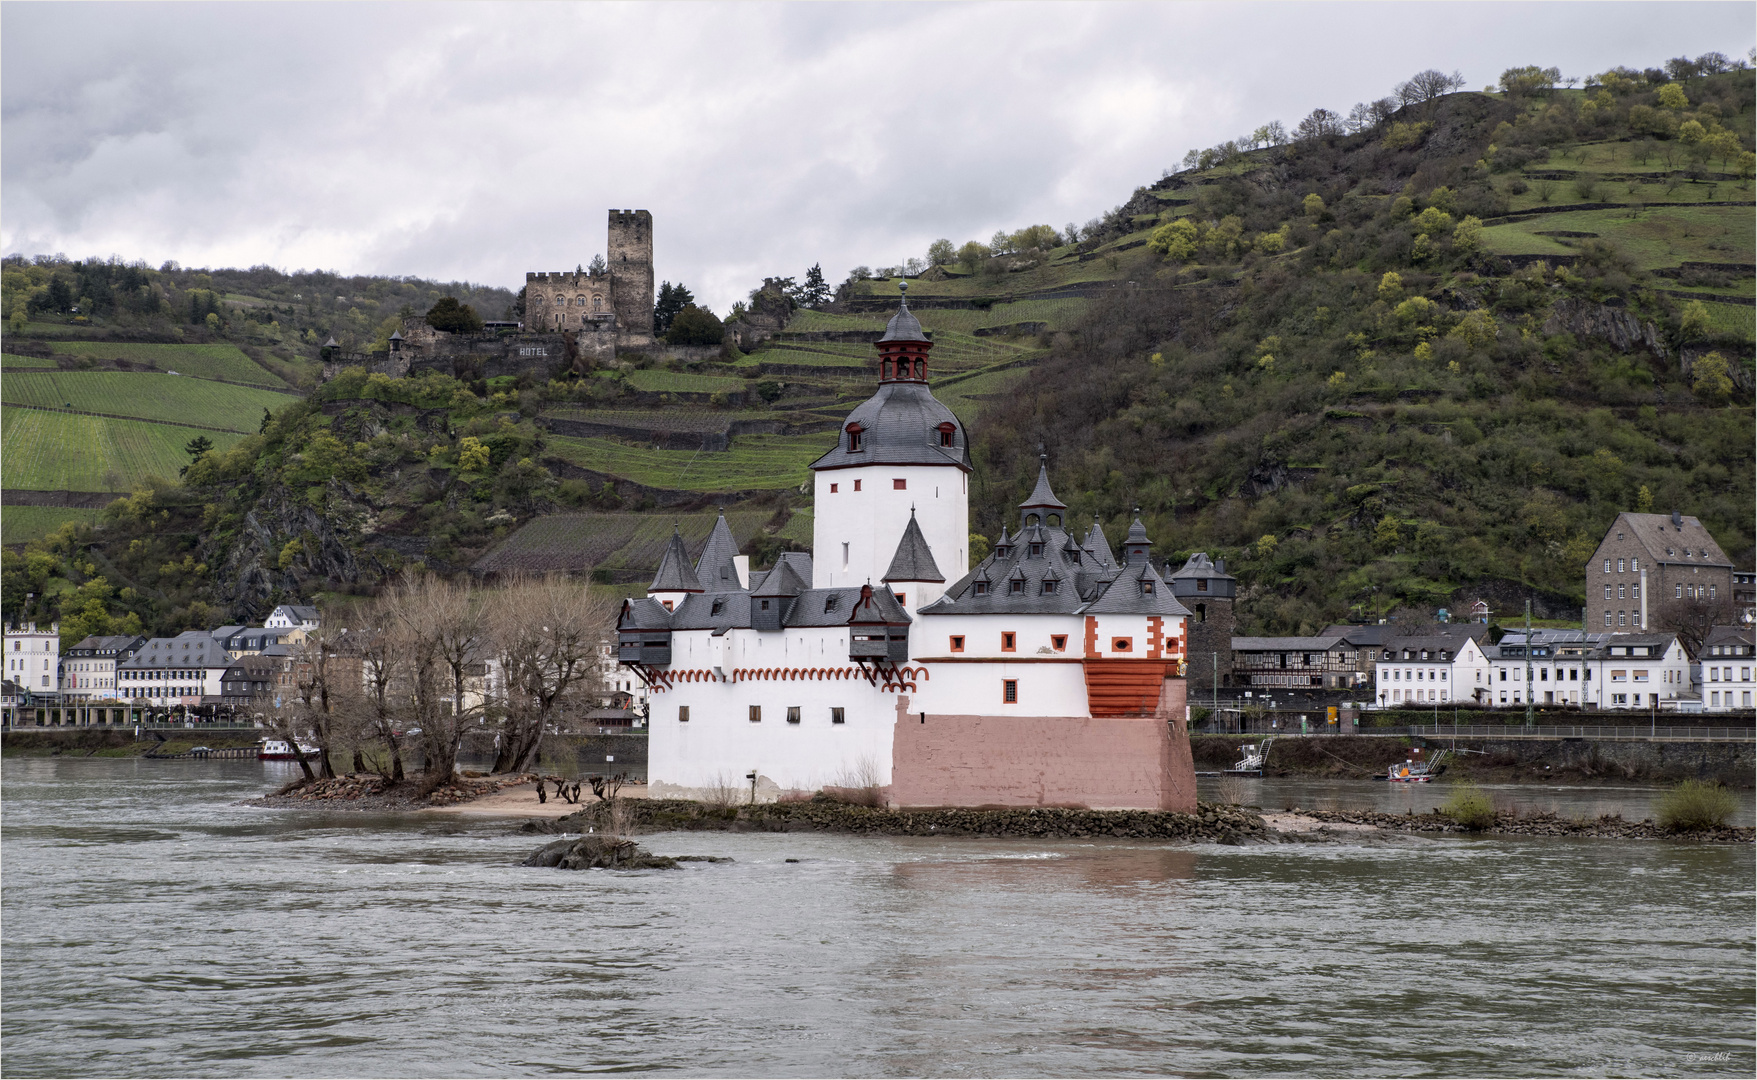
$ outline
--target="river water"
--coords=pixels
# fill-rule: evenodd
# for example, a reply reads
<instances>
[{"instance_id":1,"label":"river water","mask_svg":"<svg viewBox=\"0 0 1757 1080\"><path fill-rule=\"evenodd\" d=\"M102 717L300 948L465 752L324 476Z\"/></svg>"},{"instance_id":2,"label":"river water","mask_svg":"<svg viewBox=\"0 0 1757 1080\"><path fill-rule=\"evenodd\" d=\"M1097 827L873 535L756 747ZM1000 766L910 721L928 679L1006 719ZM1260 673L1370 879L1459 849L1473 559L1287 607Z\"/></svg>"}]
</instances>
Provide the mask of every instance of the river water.
<instances>
[{"instance_id":1,"label":"river water","mask_svg":"<svg viewBox=\"0 0 1757 1080\"><path fill-rule=\"evenodd\" d=\"M515 835L504 822L237 807L288 776L272 762L8 758L0 775L0 970L5 1076L463 1076L614 1071L718 1076L1465 1075L1751 1076L1754 1068L1754 849L1651 841L1397 838L1353 844L1248 847L708 833L643 837L656 853L732 855L736 862L640 873L539 871L515 865L543 838Z\"/></svg>"}]
</instances>

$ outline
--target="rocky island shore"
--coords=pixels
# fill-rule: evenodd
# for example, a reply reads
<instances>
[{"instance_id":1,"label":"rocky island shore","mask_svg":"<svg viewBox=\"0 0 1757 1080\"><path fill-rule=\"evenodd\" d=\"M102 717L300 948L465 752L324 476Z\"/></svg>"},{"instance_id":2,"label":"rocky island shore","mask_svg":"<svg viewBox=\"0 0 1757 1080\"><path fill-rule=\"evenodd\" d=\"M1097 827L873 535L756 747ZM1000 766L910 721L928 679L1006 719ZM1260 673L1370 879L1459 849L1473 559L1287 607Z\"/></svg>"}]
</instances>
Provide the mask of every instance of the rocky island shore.
<instances>
[{"instance_id":1,"label":"rocky island shore","mask_svg":"<svg viewBox=\"0 0 1757 1080\"><path fill-rule=\"evenodd\" d=\"M1026 808L891 810L820 799L723 807L682 800L621 800L615 809L620 832L647 833L668 831L831 832L864 835L1015 837L1047 839L1119 838L1233 845L1296 842L1326 842L1377 834L1568 836L1631 839L1685 839L1722 843L1753 843L1757 836L1753 828L1725 826L1692 832L1671 832L1650 821L1633 822L1614 816L1581 821L1548 814L1521 816L1503 812L1485 829L1472 830L1442 814L1410 815L1292 809L1268 814L1247 806L1202 803L1195 814L1137 810L1093 810L1048 807ZM527 822L522 828L531 833L602 833L613 810L607 803L593 803L558 819Z\"/></svg>"}]
</instances>

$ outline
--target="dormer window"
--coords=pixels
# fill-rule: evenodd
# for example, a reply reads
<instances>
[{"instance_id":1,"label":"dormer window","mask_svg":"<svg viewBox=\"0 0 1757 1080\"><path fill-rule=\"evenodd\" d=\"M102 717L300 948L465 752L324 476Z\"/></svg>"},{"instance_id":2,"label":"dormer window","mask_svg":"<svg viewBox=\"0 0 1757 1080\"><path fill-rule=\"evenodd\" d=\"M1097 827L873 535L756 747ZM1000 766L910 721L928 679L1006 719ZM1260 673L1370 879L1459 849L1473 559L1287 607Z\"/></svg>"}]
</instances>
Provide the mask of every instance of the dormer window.
<instances>
[{"instance_id":1,"label":"dormer window","mask_svg":"<svg viewBox=\"0 0 1757 1080\"><path fill-rule=\"evenodd\" d=\"M1043 594L1051 594L1055 592L1058 584L1055 579L1044 579L1041 584Z\"/></svg>"},{"instance_id":2,"label":"dormer window","mask_svg":"<svg viewBox=\"0 0 1757 1080\"><path fill-rule=\"evenodd\" d=\"M1034 557L1042 556L1043 551L1043 544L1039 542L1034 542L1029 545L1029 556Z\"/></svg>"},{"instance_id":3,"label":"dormer window","mask_svg":"<svg viewBox=\"0 0 1757 1080\"><path fill-rule=\"evenodd\" d=\"M719 599L713 600L710 615L718 615L722 612L724 605L724 601Z\"/></svg>"},{"instance_id":4,"label":"dormer window","mask_svg":"<svg viewBox=\"0 0 1757 1080\"><path fill-rule=\"evenodd\" d=\"M845 430L848 436L848 452L860 452L862 449L864 430L863 426L857 423L848 425Z\"/></svg>"},{"instance_id":5,"label":"dormer window","mask_svg":"<svg viewBox=\"0 0 1757 1080\"><path fill-rule=\"evenodd\" d=\"M944 422L938 425L939 445L943 448L950 448L954 446L955 425L949 422Z\"/></svg>"},{"instance_id":6,"label":"dormer window","mask_svg":"<svg viewBox=\"0 0 1757 1080\"><path fill-rule=\"evenodd\" d=\"M827 614L835 611L838 605L839 597L833 594L826 597L823 611Z\"/></svg>"},{"instance_id":7,"label":"dormer window","mask_svg":"<svg viewBox=\"0 0 1757 1080\"><path fill-rule=\"evenodd\" d=\"M1022 594L1024 589L1025 580L1016 578L1009 581L1009 594Z\"/></svg>"},{"instance_id":8,"label":"dormer window","mask_svg":"<svg viewBox=\"0 0 1757 1080\"><path fill-rule=\"evenodd\" d=\"M1153 595L1155 583L1150 580L1142 580L1140 584L1141 595Z\"/></svg>"},{"instance_id":9,"label":"dormer window","mask_svg":"<svg viewBox=\"0 0 1757 1080\"><path fill-rule=\"evenodd\" d=\"M974 595L981 596L987 595L989 587L989 582L985 581L978 581L974 583Z\"/></svg>"}]
</instances>

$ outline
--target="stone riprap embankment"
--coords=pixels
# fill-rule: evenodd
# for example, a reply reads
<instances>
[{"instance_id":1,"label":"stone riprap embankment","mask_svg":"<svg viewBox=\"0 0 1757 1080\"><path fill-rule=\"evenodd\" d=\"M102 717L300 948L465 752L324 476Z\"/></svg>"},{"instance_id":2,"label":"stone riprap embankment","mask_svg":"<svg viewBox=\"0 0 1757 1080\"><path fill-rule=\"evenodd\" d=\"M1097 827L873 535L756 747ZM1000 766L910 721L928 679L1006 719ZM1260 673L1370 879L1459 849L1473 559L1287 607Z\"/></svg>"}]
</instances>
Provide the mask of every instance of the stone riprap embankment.
<instances>
[{"instance_id":1,"label":"stone riprap embankment","mask_svg":"<svg viewBox=\"0 0 1757 1080\"><path fill-rule=\"evenodd\" d=\"M1757 843L1757 828L1726 826L1694 831L1674 831L1649 820L1631 821L1614 814L1592 819L1572 819L1545 812L1522 816L1507 812L1497 813L1493 824L1481 830L1470 830L1442 814L1393 814L1369 811L1323 811L1292 809L1283 816L1304 830L1306 821L1321 827L1373 828L1404 833L1503 835L1632 839L1679 839L1723 843Z\"/></svg>"},{"instance_id":2,"label":"stone riprap embankment","mask_svg":"<svg viewBox=\"0 0 1757 1080\"><path fill-rule=\"evenodd\" d=\"M499 791L505 787L528 783L535 779L534 773L491 779L458 779L422 795L416 780L395 782L376 774L353 774L324 780L297 780L266 796L245 801L243 805L283 808L339 808L365 810L398 810L421 809L467 803Z\"/></svg>"},{"instance_id":3,"label":"stone riprap embankment","mask_svg":"<svg viewBox=\"0 0 1757 1080\"><path fill-rule=\"evenodd\" d=\"M1389 833L1466 834L1473 832L1446 816L1304 810L1265 814L1243 806L1202 803L1195 815L1135 810L1101 811L1063 808L941 809L897 811L824 800L719 807L685 800L635 800L620 800L628 831L830 832L863 835L1010 837L1046 839L1120 838L1231 845L1298 842L1329 842ZM1635 839L1684 839L1724 843L1753 843L1757 829L1727 826L1696 832L1672 832L1650 821L1633 822L1614 816L1581 821L1548 814L1523 816L1503 812L1480 835L1554 836ZM556 820L526 822L525 832L564 833L602 831L609 812L608 804L598 803Z\"/></svg>"},{"instance_id":4,"label":"stone riprap embankment","mask_svg":"<svg viewBox=\"0 0 1757 1080\"><path fill-rule=\"evenodd\" d=\"M1042 808L890 810L823 800L718 807L686 800L622 800L633 831L835 832L868 835L1029 837L1055 839L1110 837L1232 844L1274 842L1277 835L1256 812L1237 807L1203 804L1194 815L1135 810L1100 811L1062 808ZM580 832L602 828L608 809L600 802L556 821L527 823L529 831Z\"/></svg>"}]
</instances>

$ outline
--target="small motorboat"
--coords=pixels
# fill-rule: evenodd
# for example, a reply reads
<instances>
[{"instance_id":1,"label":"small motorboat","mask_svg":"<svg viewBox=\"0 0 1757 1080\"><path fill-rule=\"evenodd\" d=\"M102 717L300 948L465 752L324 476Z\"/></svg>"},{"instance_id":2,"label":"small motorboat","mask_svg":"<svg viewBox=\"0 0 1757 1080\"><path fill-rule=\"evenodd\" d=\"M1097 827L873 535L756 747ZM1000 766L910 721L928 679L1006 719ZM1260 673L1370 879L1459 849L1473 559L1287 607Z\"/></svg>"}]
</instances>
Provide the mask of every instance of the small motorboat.
<instances>
[{"instance_id":1,"label":"small motorboat","mask_svg":"<svg viewBox=\"0 0 1757 1080\"><path fill-rule=\"evenodd\" d=\"M1418 783L1431 782L1443 769L1443 760L1447 753L1443 749L1430 760L1424 759L1422 748L1416 747L1410 753L1410 757L1404 762L1390 765L1385 779L1390 782L1409 783Z\"/></svg>"},{"instance_id":2,"label":"small motorboat","mask_svg":"<svg viewBox=\"0 0 1757 1080\"><path fill-rule=\"evenodd\" d=\"M310 757L318 754L318 748L301 743L298 746L298 753L294 752L292 744L285 740L269 739L263 741L259 749L258 760L298 760L300 756Z\"/></svg>"}]
</instances>

